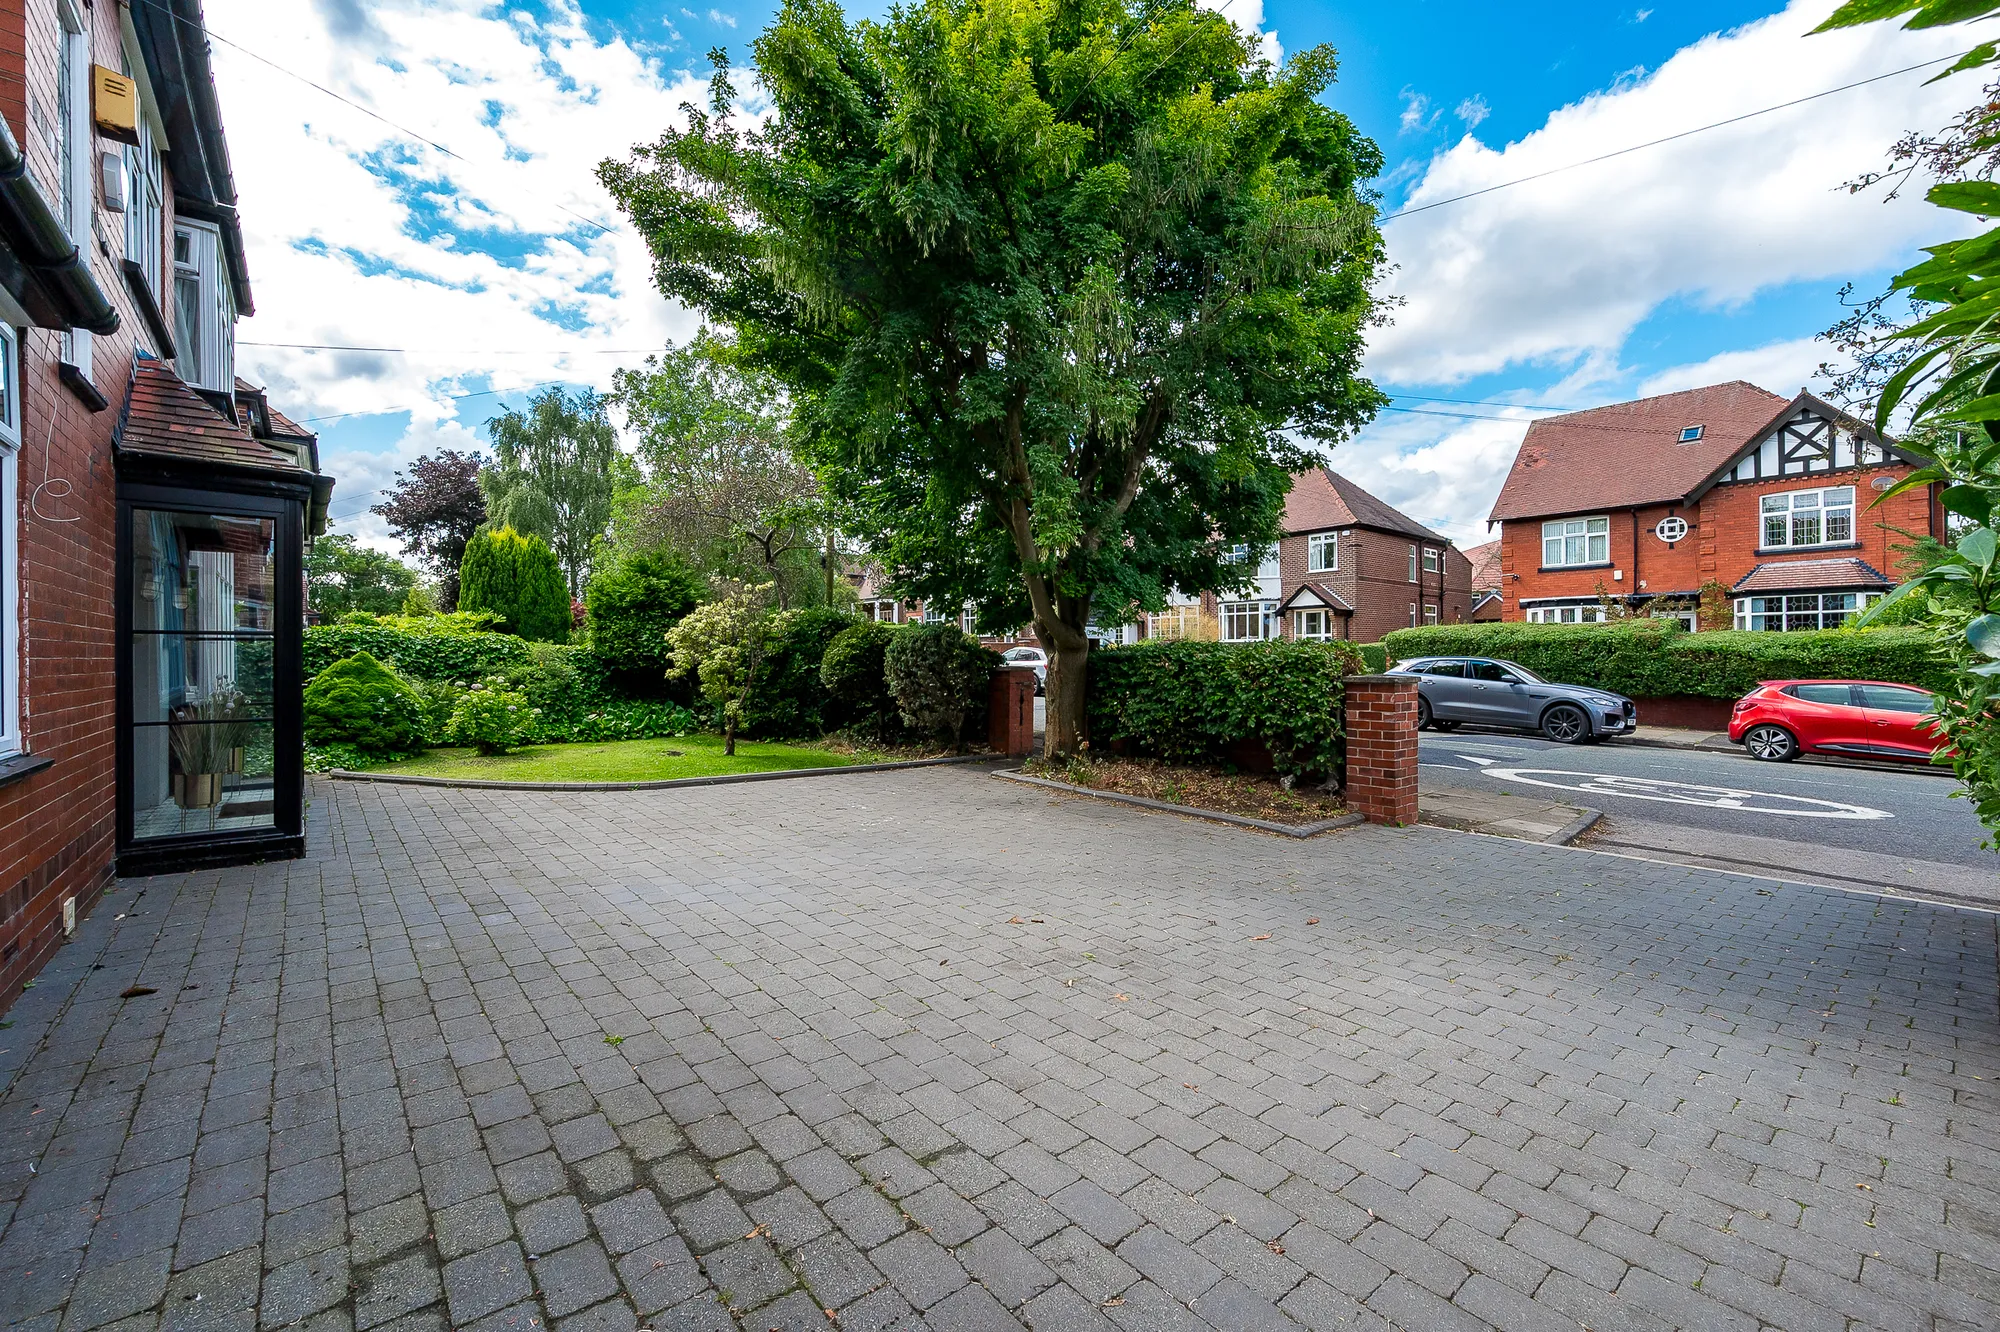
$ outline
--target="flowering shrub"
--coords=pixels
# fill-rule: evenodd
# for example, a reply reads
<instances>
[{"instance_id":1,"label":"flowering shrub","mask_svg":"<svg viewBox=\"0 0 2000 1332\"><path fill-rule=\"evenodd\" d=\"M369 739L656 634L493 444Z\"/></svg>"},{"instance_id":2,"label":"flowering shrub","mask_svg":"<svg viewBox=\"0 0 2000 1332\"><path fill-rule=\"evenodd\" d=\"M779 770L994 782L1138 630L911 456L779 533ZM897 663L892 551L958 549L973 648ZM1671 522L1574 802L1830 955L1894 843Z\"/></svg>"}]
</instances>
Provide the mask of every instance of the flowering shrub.
<instances>
[{"instance_id":1,"label":"flowering shrub","mask_svg":"<svg viewBox=\"0 0 2000 1332\"><path fill-rule=\"evenodd\" d=\"M449 720L448 739L455 744L476 747L483 755L494 755L505 753L530 741L538 713L522 694L505 689L497 678L490 678L475 685L459 697Z\"/></svg>"}]
</instances>

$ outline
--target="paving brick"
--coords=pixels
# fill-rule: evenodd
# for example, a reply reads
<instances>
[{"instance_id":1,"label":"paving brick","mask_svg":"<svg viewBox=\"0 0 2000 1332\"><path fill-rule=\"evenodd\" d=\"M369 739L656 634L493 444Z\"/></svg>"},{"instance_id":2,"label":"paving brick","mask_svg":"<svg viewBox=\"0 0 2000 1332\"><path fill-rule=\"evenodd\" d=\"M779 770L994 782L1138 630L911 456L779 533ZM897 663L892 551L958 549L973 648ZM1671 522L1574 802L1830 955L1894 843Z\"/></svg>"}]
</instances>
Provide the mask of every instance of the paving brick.
<instances>
[{"instance_id":1,"label":"paving brick","mask_svg":"<svg viewBox=\"0 0 2000 1332\"><path fill-rule=\"evenodd\" d=\"M558 1318L592 1305L616 1293L618 1286L603 1248L596 1243L586 1240L538 1257L529 1264L536 1289L549 1313Z\"/></svg>"}]
</instances>

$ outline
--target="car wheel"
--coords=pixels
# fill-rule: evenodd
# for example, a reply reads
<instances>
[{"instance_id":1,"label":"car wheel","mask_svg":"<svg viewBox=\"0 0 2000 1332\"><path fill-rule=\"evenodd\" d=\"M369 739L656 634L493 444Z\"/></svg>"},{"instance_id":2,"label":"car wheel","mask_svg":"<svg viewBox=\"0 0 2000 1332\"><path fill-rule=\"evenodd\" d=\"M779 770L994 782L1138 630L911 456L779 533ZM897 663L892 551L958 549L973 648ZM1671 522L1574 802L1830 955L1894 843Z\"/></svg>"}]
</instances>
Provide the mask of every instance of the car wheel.
<instances>
[{"instance_id":1,"label":"car wheel","mask_svg":"<svg viewBox=\"0 0 2000 1332\"><path fill-rule=\"evenodd\" d=\"M1461 723L1456 720L1433 719L1432 728L1441 732L1448 732L1455 731Z\"/></svg>"},{"instance_id":2,"label":"car wheel","mask_svg":"<svg viewBox=\"0 0 2000 1332\"><path fill-rule=\"evenodd\" d=\"M1542 734L1550 740L1567 744L1576 744L1588 740L1592 734L1589 719L1580 708L1567 704L1557 704L1543 714L1541 725Z\"/></svg>"},{"instance_id":3,"label":"car wheel","mask_svg":"<svg viewBox=\"0 0 2000 1332\"><path fill-rule=\"evenodd\" d=\"M1784 727L1770 724L1760 724L1749 729L1744 735L1743 742L1746 752L1754 759L1775 762L1788 762L1797 758L1801 751L1796 737Z\"/></svg>"},{"instance_id":4,"label":"car wheel","mask_svg":"<svg viewBox=\"0 0 2000 1332\"><path fill-rule=\"evenodd\" d=\"M1417 729L1421 731L1433 728L1433 721L1432 708L1428 701L1419 696Z\"/></svg>"}]
</instances>

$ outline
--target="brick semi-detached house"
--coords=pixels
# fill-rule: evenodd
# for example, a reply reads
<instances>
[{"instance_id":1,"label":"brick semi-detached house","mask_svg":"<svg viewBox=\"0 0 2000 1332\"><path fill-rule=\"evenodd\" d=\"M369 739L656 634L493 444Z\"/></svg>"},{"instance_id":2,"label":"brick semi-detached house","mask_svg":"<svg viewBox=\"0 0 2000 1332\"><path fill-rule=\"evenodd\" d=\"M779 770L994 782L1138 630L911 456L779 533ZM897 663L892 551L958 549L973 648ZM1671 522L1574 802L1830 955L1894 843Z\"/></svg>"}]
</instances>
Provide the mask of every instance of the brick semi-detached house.
<instances>
[{"instance_id":1,"label":"brick semi-detached house","mask_svg":"<svg viewBox=\"0 0 2000 1332\"><path fill-rule=\"evenodd\" d=\"M316 440L234 375L234 320L253 311L230 162L213 85L200 0L12 0L0 6L0 1009L119 873L299 854L303 846L299 671L305 536L323 521L331 481L317 474Z\"/></svg>"},{"instance_id":2,"label":"brick semi-detached house","mask_svg":"<svg viewBox=\"0 0 2000 1332\"><path fill-rule=\"evenodd\" d=\"M1945 530L1934 487L1909 492L1870 507L1917 464L1871 428L1807 392L1783 398L1744 381L1732 382L1538 420L1531 425L1490 515L1500 527L1500 598L1505 621L1598 622L1608 606L1681 618L1690 627L1784 631L1837 627L1894 586L1905 533L1937 536Z\"/></svg>"}]
</instances>

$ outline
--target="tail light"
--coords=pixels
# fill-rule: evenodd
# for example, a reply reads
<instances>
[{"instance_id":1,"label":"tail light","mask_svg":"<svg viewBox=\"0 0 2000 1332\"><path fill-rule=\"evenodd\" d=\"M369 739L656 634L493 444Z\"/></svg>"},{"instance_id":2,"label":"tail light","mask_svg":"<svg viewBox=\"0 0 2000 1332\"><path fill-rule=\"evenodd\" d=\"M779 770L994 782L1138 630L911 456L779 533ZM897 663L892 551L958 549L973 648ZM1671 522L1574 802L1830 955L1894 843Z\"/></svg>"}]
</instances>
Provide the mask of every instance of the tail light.
<instances>
[{"instance_id":1,"label":"tail light","mask_svg":"<svg viewBox=\"0 0 2000 1332\"><path fill-rule=\"evenodd\" d=\"M1733 706L1733 713L1739 713L1748 710L1758 702L1762 695L1762 690L1760 689L1737 700Z\"/></svg>"}]
</instances>

